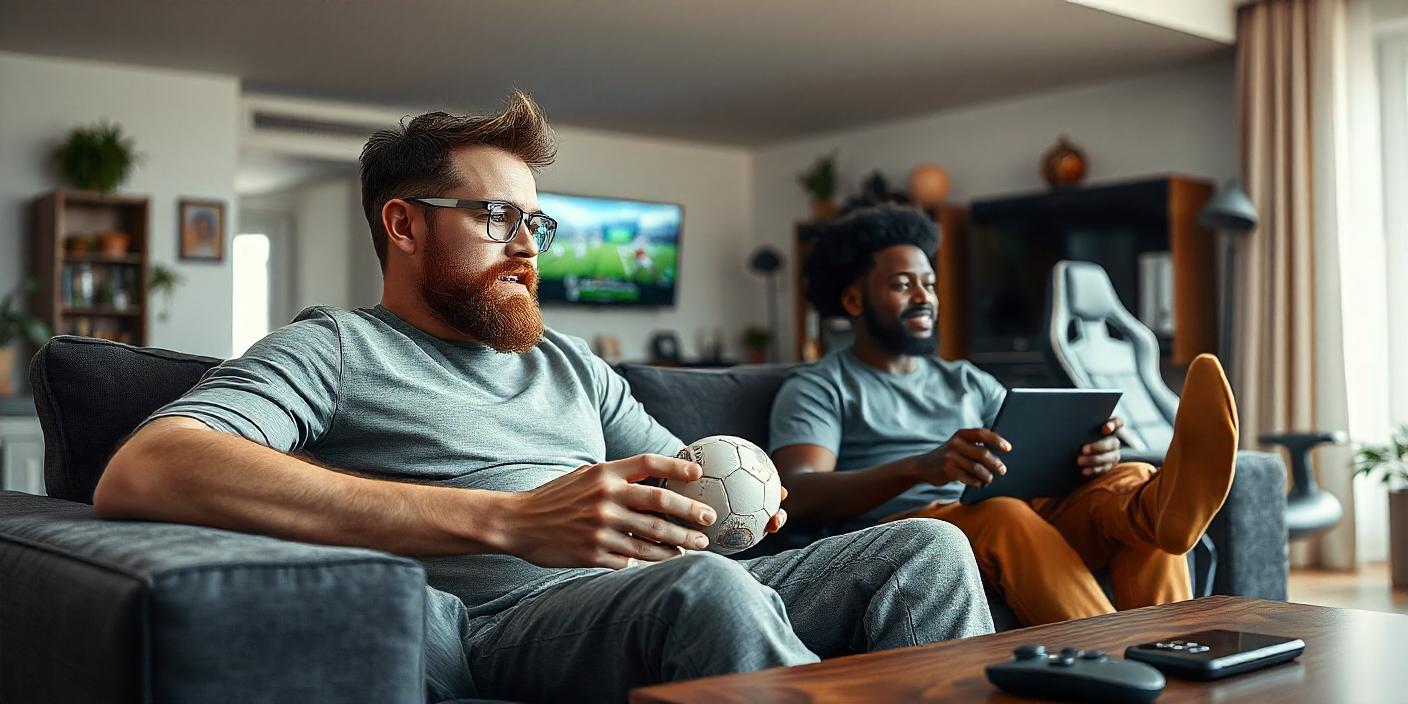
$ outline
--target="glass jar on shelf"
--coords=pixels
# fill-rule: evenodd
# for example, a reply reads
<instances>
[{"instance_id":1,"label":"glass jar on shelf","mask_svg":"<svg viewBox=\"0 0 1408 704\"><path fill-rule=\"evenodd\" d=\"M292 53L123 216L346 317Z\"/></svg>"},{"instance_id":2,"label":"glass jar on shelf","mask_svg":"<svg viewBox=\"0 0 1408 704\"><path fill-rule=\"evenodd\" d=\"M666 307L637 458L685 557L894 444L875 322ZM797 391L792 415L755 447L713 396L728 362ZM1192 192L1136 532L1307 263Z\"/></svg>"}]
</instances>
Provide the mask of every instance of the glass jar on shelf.
<instances>
[{"instance_id":1,"label":"glass jar on shelf","mask_svg":"<svg viewBox=\"0 0 1408 704\"><path fill-rule=\"evenodd\" d=\"M75 269L73 283L73 305L77 307L91 307L94 301L96 284L95 275L92 265L88 263L80 263Z\"/></svg>"}]
</instances>

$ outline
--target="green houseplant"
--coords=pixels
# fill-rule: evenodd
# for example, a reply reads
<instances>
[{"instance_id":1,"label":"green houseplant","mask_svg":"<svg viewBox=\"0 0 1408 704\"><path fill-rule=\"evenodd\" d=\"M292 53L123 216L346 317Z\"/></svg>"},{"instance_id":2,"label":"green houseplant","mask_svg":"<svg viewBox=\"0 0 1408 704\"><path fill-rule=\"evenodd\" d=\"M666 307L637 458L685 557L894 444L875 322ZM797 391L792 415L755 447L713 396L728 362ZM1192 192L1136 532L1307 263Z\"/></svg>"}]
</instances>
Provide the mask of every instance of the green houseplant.
<instances>
[{"instance_id":1,"label":"green houseplant","mask_svg":"<svg viewBox=\"0 0 1408 704\"><path fill-rule=\"evenodd\" d=\"M1382 445L1362 444L1355 453L1355 475L1368 477L1377 474L1388 490L1389 512L1389 551L1392 582L1395 587L1408 587L1408 425L1402 425L1394 432L1389 443Z\"/></svg>"},{"instance_id":2,"label":"green houseplant","mask_svg":"<svg viewBox=\"0 0 1408 704\"><path fill-rule=\"evenodd\" d=\"M13 373L16 356L16 347L14 343L22 339L27 341L37 347L43 344L51 336L48 327L41 319L18 310L18 300L30 295L37 286L35 280L29 279L22 282L12 291L0 299L0 396L8 396L14 394Z\"/></svg>"},{"instance_id":3,"label":"green houseplant","mask_svg":"<svg viewBox=\"0 0 1408 704\"><path fill-rule=\"evenodd\" d=\"M837 153L834 151L818 157L808 169L798 174L798 182L811 197L814 216L819 220L834 216L836 211L834 202L837 180Z\"/></svg>"},{"instance_id":4,"label":"green houseplant","mask_svg":"<svg viewBox=\"0 0 1408 704\"><path fill-rule=\"evenodd\" d=\"M127 178L140 157L131 138L123 134L122 128L114 123L100 122L91 126L75 128L67 139L54 153L60 175L74 187L106 193L114 192Z\"/></svg>"},{"instance_id":5,"label":"green houseplant","mask_svg":"<svg viewBox=\"0 0 1408 704\"><path fill-rule=\"evenodd\" d=\"M766 351L771 341L772 335L768 329L760 326L750 325L743 330L742 337L742 343L747 355L748 363L760 364L766 362Z\"/></svg>"},{"instance_id":6,"label":"green houseplant","mask_svg":"<svg viewBox=\"0 0 1408 704\"><path fill-rule=\"evenodd\" d=\"M163 264L156 264L151 267L147 287L149 295L154 298L160 294L163 299L163 305L156 318L164 322L168 319L175 288L183 282L183 277L173 269Z\"/></svg>"}]
</instances>

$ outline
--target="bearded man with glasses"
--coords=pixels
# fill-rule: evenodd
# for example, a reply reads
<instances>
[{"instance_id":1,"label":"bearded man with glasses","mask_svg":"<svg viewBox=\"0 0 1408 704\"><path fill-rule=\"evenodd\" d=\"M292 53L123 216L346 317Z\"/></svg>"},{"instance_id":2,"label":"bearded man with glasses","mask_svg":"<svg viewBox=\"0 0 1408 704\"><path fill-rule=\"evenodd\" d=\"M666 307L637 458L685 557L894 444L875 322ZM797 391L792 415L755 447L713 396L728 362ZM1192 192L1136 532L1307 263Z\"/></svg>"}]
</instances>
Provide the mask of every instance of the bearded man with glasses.
<instances>
[{"instance_id":1,"label":"bearded man with glasses","mask_svg":"<svg viewBox=\"0 0 1408 704\"><path fill-rule=\"evenodd\" d=\"M385 281L381 304L360 310L315 307L211 372L185 396L158 410L113 456L94 495L99 516L192 523L325 544L362 546L417 557L427 567L426 696L430 701L469 696L541 701L621 701L633 686L813 661L820 658L990 632L992 625L973 557L958 529L935 520L902 521L834 538L776 556L738 562L708 552L702 528L716 519L712 508L644 481L699 478L699 465L672 457L684 444L647 414L621 378L579 339L544 328L537 300L537 255L551 246L557 222L538 210L534 171L553 162L555 141L537 104L517 92L499 115L461 117L432 112L373 135L361 155L363 204ZM780 511L768 526L775 532L786 520Z\"/></svg>"}]
</instances>

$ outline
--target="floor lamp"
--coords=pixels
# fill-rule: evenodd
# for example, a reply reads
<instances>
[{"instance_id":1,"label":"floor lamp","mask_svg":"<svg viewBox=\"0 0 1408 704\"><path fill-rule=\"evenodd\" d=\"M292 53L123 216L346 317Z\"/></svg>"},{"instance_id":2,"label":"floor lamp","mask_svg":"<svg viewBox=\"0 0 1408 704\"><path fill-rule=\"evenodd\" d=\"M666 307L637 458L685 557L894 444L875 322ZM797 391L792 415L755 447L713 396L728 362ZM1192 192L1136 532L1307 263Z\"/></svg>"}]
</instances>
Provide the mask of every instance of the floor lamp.
<instances>
[{"instance_id":1,"label":"floor lamp","mask_svg":"<svg viewBox=\"0 0 1408 704\"><path fill-rule=\"evenodd\" d=\"M767 326L772 338L767 348L767 361L774 362L779 361L778 350L780 346L780 331L778 327L776 280L782 261L780 253L774 248L765 245L756 249L751 256L748 265L750 270L764 277L766 289L768 322Z\"/></svg>"},{"instance_id":2,"label":"floor lamp","mask_svg":"<svg viewBox=\"0 0 1408 704\"><path fill-rule=\"evenodd\" d=\"M1251 232L1258 225L1259 217L1249 197L1237 179L1231 179L1226 182L1203 207L1198 214L1198 224L1212 231L1222 238L1224 244L1223 271L1221 294L1220 352L1226 363L1236 366L1232 356L1232 324L1235 311L1235 296L1236 246L1239 238Z\"/></svg>"},{"instance_id":3,"label":"floor lamp","mask_svg":"<svg viewBox=\"0 0 1408 704\"><path fill-rule=\"evenodd\" d=\"M1282 432L1259 435L1258 442L1268 445L1282 445L1287 449L1291 462L1291 485L1286 502L1286 524L1290 541L1322 532L1336 525L1342 516L1343 508L1335 496L1320 489L1312 468L1311 449L1322 443L1344 444L1347 436L1338 432ZM1237 239L1255 229L1259 219L1251 200L1236 180L1229 180L1198 213L1199 225L1221 234L1225 243L1223 286L1222 354L1232 364L1231 377L1235 383L1241 371L1232 359L1232 319L1235 306L1234 272Z\"/></svg>"}]
</instances>

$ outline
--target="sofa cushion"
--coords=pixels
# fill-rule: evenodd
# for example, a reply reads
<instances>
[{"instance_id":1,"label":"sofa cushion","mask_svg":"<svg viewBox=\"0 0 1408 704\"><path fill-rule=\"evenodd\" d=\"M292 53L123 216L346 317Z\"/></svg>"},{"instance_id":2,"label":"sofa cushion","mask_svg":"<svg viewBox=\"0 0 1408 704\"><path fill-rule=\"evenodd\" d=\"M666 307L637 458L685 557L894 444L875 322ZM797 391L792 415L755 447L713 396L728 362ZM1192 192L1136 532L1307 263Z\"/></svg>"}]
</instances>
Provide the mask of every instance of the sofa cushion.
<instances>
[{"instance_id":1,"label":"sofa cushion","mask_svg":"<svg viewBox=\"0 0 1408 704\"><path fill-rule=\"evenodd\" d=\"M770 414L774 398L789 369L790 365L768 365L742 366L719 370L695 370L626 364L617 368L630 385L633 396L642 403L649 414L686 443L711 435L733 435L752 441L767 451Z\"/></svg>"},{"instance_id":2,"label":"sofa cushion","mask_svg":"<svg viewBox=\"0 0 1408 704\"><path fill-rule=\"evenodd\" d=\"M31 362L30 378L36 408L45 435L45 487L48 495L88 504L106 463L120 442L156 409L186 393L218 359L151 348L139 348L102 340L73 336L57 336L44 345Z\"/></svg>"},{"instance_id":3,"label":"sofa cushion","mask_svg":"<svg viewBox=\"0 0 1408 704\"><path fill-rule=\"evenodd\" d=\"M424 568L414 560L363 549L313 545L196 526L95 519L92 507L48 497L0 491L0 701L31 702L307 702L322 701L412 702L425 700L427 593Z\"/></svg>"}]
</instances>

